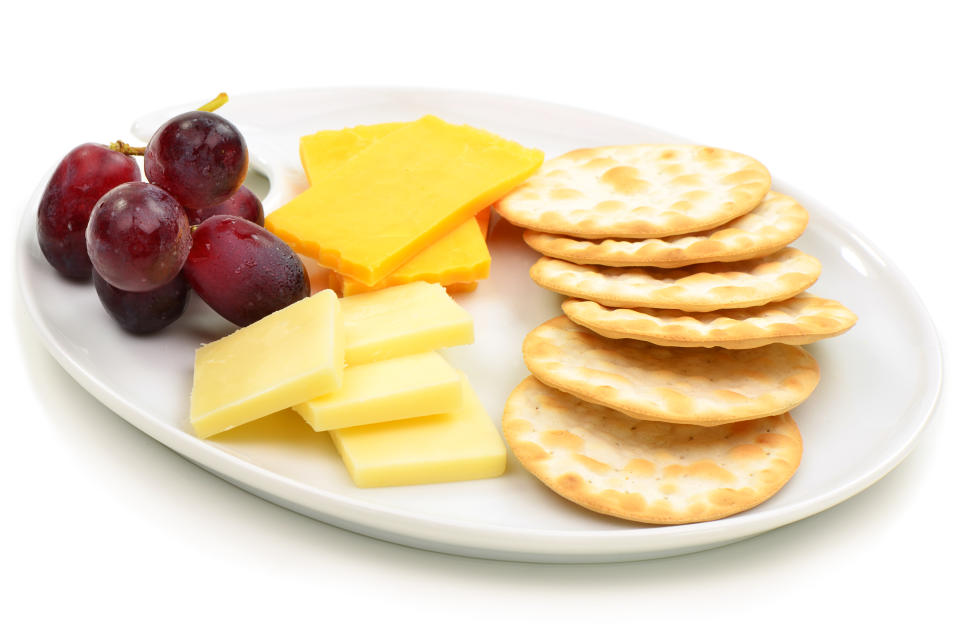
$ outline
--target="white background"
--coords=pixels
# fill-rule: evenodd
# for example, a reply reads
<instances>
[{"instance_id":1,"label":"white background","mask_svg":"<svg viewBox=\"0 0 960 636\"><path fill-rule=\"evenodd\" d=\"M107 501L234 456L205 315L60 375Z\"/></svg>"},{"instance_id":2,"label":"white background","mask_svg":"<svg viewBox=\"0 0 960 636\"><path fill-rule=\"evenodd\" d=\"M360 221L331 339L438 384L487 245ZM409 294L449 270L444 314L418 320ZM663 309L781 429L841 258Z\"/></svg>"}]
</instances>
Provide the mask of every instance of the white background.
<instances>
[{"instance_id":1,"label":"white background","mask_svg":"<svg viewBox=\"0 0 960 636\"><path fill-rule=\"evenodd\" d=\"M595 109L760 158L774 174L804 190L866 234L902 268L920 292L939 327L946 360L944 395L916 450L895 471L864 493L813 518L722 549L657 561L595 566L549 566L472 560L403 548L331 528L248 495L194 466L131 427L86 394L45 352L23 308L8 256L3 279L4 411L0 449L0 633L408 633L476 633L490 628L578 633L609 626L635 632L769 633L930 631L955 629L958 475L954 361L958 352L956 252L960 155L960 45L948 3L666 3L507 3L487 0L473 3L337 3L351 8L279 2L233 3L214 9L198 2L29 4L6 10L0 38L3 148L0 157L8 250L27 198L46 170L78 143L127 137L131 120L162 106L205 99L223 89L235 95L269 89L347 85L407 85L487 90Z\"/></svg>"}]
</instances>

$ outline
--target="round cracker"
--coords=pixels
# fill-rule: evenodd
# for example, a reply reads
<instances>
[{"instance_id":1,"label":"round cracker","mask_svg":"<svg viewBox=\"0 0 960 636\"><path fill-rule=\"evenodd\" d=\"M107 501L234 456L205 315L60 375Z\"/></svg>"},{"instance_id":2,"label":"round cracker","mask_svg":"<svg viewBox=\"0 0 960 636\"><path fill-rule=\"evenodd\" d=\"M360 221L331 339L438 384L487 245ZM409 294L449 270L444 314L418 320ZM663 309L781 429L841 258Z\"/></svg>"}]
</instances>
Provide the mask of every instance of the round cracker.
<instances>
[{"instance_id":1,"label":"round cracker","mask_svg":"<svg viewBox=\"0 0 960 636\"><path fill-rule=\"evenodd\" d=\"M809 218L808 212L793 197L770 191L757 208L719 227L695 233L678 236L635 241L611 239L597 240L580 239L529 230L524 231L523 239L530 247L544 255L579 264L589 264L619 267L632 266L646 266L672 268L707 262L727 262L751 259L772 254L797 239L805 229Z\"/></svg>"},{"instance_id":2,"label":"round cracker","mask_svg":"<svg viewBox=\"0 0 960 636\"><path fill-rule=\"evenodd\" d=\"M795 248L788 247L766 257L731 263L704 263L676 269L607 267L575 264L542 256L531 268L530 276L538 285L568 296L591 300L610 307L644 307L702 312L733 308L756 306L785 299L797 295L815 282L822 268L817 259Z\"/></svg>"},{"instance_id":3,"label":"round cracker","mask_svg":"<svg viewBox=\"0 0 960 636\"><path fill-rule=\"evenodd\" d=\"M800 345L840 335L850 329L857 322L857 316L839 302L807 294L801 294L793 298L756 307L705 312L689 313L677 310L638 308L634 309L605 307L593 301L568 299L562 303L562 310L573 322L582 325L607 338L620 339L637 339L664 346L691 347L721 347L729 349L753 348L775 343Z\"/></svg>"},{"instance_id":4,"label":"round cracker","mask_svg":"<svg viewBox=\"0 0 960 636\"><path fill-rule=\"evenodd\" d=\"M583 400L608 407L633 417L666 422L710 426L780 414L797 406L811 394L819 381L820 373L817 361L800 347L782 344L740 350L722 349L663 347L639 340L612 340L599 335L560 315L540 325L527 335L522 347L524 362L531 373L544 384L574 395Z\"/></svg>"},{"instance_id":5,"label":"round cracker","mask_svg":"<svg viewBox=\"0 0 960 636\"><path fill-rule=\"evenodd\" d=\"M795 473L802 455L802 436L789 413L710 428L637 420L548 387L529 376L508 396L503 417L503 431L507 442L522 465L553 491L578 505L599 513L645 523L676 524L715 520L752 508L773 496Z\"/></svg>"},{"instance_id":6,"label":"round cracker","mask_svg":"<svg viewBox=\"0 0 960 636\"><path fill-rule=\"evenodd\" d=\"M746 213L758 205L770 188L770 175L766 168L752 157L725 150L695 145L663 145L650 144L599 147L575 150L545 162L537 174L495 204L495 209L514 225L546 232L588 238L648 238L690 233L718 226Z\"/></svg>"}]
</instances>

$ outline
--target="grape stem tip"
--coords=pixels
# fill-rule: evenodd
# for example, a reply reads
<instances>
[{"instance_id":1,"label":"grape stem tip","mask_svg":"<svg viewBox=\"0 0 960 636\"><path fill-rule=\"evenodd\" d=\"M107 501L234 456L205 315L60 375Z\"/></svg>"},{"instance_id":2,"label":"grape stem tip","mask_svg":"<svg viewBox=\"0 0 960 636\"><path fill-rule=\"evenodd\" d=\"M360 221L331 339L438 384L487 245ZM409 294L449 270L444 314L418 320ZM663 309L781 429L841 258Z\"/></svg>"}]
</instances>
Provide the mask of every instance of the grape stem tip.
<instances>
[{"instance_id":1,"label":"grape stem tip","mask_svg":"<svg viewBox=\"0 0 960 636\"><path fill-rule=\"evenodd\" d=\"M117 140L109 145L110 149L129 156L143 156L145 153L146 147L134 147L121 140Z\"/></svg>"},{"instance_id":2,"label":"grape stem tip","mask_svg":"<svg viewBox=\"0 0 960 636\"><path fill-rule=\"evenodd\" d=\"M221 92L211 101L197 108L200 111L212 112L228 102L228 97L226 93Z\"/></svg>"}]
</instances>

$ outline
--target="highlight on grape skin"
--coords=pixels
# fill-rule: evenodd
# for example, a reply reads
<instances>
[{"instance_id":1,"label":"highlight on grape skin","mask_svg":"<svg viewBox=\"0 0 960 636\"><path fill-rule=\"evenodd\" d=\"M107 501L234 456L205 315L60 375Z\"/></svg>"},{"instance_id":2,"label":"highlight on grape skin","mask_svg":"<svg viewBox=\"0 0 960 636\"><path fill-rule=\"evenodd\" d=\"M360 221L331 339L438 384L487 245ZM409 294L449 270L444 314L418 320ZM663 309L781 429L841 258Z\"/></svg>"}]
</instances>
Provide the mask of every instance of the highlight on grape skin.
<instances>
[{"instance_id":1,"label":"highlight on grape skin","mask_svg":"<svg viewBox=\"0 0 960 636\"><path fill-rule=\"evenodd\" d=\"M191 248L190 227L185 210L170 194L151 184L137 182L120 185L103 196L95 206L86 231L87 251L94 268L111 285L125 291L142 292L151 290L170 282L182 269Z\"/></svg>"},{"instance_id":2,"label":"highlight on grape skin","mask_svg":"<svg viewBox=\"0 0 960 636\"><path fill-rule=\"evenodd\" d=\"M92 267L87 253L85 233L92 210L101 196L120 184L141 181L140 167L133 158L98 144L85 143L71 150L59 163L45 189L38 207L37 222L37 233L40 249L47 261L59 272L66 277L81 280L89 279Z\"/></svg>"},{"instance_id":3,"label":"highlight on grape skin","mask_svg":"<svg viewBox=\"0 0 960 636\"><path fill-rule=\"evenodd\" d=\"M208 218L195 229L192 248L185 266L185 273L193 289L215 311L238 326L246 326L309 295L309 282L302 262L288 245L269 231L247 220L231 216L219 215Z\"/></svg>"},{"instance_id":4,"label":"highlight on grape skin","mask_svg":"<svg viewBox=\"0 0 960 636\"><path fill-rule=\"evenodd\" d=\"M249 160L246 144L239 130L226 119L215 113L197 110L177 115L161 126L148 141L144 156L144 171L149 182L166 190L186 208L194 210L202 209L223 202L239 189L246 175Z\"/></svg>"}]
</instances>

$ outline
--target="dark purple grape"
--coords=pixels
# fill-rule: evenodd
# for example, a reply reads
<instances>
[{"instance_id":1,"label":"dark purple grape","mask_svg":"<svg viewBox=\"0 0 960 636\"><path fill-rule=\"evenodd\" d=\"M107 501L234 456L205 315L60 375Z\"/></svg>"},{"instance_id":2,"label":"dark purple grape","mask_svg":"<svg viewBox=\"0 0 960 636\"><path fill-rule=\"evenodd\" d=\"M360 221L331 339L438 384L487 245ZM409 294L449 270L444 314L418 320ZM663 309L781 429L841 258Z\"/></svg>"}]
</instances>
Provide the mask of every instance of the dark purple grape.
<instances>
[{"instance_id":1,"label":"dark purple grape","mask_svg":"<svg viewBox=\"0 0 960 636\"><path fill-rule=\"evenodd\" d=\"M93 279L96 291L105 309L124 330L136 334L146 334L160 330L173 322L182 315L188 298L190 288L184 275L180 273L169 282L153 290L142 292L125 291L113 286L105 280L94 270Z\"/></svg>"},{"instance_id":2,"label":"dark purple grape","mask_svg":"<svg viewBox=\"0 0 960 636\"><path fill-rule=\"evenodd\" d=\"M245 186L241 186L230 198L216 205L198 210L187 210L189 219L192 225L198 225L208 218L218 215L227 215L234 216L248 220L262 227L264 226L264 212L262 204L258 197Z\"/></svg>"},{"instance_id":3,"label":"dark purple grape","mask_svg":"<svg viewBox=\"0 0 960 636\"><path fill-rule=\"evenodd\" d=\"M148 181L164 189L176 198L185 208L199 210L226 201L242 184L248 168L248 153L244 139L236 127L220 115L204 111L191 111L172 118L156 131L148 143L144 157L144 170Z\"/></svg>"},{"instance_id":4,"label":"dark purple grape","mask_svg":"<svg viewBox=\"0 0 960 636\"><path fill-rule=\"evenodd\" d=\"M194 232L193 245L185 267L186 276L191 286L217 313L239 326L246 326L309 295L309 284L303 264L289 246L270 232L244 219L222 215L208 218Z\"/></svg>"},{"instance_id":5,"label":"dark purple grape","mask_svg":"<svg viewBox=\"0 0 960 636\"><path fill-rule=\"evenodd\" d=\"M91 266L86 247L85 232L92 209L101 196L116 186L130 181L140 181L141 175L139 167L133 158L98 144L87 143L74 148L60 162L45 189L38 208L37 229L39 245L48 262L64 276L77 279L86 279L90 276Z\"/></svg>"},{"instance_id":6,"label":"dark purple grape","mask_svg":"<svg viewBox=\"0 0 960 636\"><path fill-rule=\"evenodd\" d=\"M190 227L185 210L171 195L151 184L138 182L120 185L103 196L95 206L86 231L86 239L88 254L95 270L110 284L125 291L142 292L154 289L171 281L182 268L190 251L191 241Z\"/></svg>"}]
</instances>

